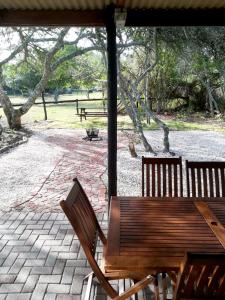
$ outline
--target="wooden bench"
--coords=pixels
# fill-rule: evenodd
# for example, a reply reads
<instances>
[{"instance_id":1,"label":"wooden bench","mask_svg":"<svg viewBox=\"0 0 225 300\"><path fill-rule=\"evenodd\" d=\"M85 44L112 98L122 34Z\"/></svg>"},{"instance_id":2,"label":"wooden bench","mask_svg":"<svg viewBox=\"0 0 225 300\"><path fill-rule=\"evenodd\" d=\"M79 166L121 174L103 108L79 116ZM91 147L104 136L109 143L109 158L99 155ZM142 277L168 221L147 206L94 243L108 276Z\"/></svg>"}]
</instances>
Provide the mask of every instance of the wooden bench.
<instances>
[{"instance_id":1,"label":"wooden bench","mask_svg":"<svg viewBox=\"0 0 225 300\"><path fill-rule=\"evenodd\" d=\"M82 122L83 117L86 121L87 117L107 117L108 115L107 111L86 111L86 108L80 108L80 111L78 115L80 116L80 121ZM89 109L91 109L90 107Z\"/></svg>"}]
</instances>

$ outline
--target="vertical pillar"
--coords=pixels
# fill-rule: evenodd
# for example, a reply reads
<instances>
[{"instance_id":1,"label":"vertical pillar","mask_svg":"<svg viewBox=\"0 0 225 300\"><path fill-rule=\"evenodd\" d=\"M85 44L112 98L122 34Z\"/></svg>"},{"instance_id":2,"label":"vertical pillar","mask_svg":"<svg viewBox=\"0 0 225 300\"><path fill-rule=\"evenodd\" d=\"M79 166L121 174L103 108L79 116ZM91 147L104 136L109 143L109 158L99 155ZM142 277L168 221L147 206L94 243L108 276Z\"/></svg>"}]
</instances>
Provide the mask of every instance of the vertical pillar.
<instances>
[{"instance_id":1,"label":"vertical pillar","mask_svg":"<svg viewBox=\"0 0 225 300\"><path fill-rule=\"evenodd\" d=\"M109 199L117 194L117 60L116 37L116 26L114 18L115 10L114 6L109 6L107 9L107 22L106 26L107 36L107 41L108 75L108 136L108 195Z\"/></svg>"}]
</instances>

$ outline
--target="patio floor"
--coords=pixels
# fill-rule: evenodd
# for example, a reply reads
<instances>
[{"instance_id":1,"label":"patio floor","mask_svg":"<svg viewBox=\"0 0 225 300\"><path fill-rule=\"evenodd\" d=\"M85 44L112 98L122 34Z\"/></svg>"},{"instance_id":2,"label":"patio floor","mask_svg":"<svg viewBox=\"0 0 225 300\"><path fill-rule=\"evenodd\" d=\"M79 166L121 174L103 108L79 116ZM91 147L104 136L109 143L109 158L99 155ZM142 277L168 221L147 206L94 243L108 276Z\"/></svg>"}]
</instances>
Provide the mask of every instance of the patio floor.
<instances>
[{"instance_id":1,"label":"patio floor","mask_svg":"<svg viewBox=\"0 0 225 300\"><path fill-rule=\"evenodd\" d=\"M0 220L0 299L33 299L81 299L84 288L83 277L91 271L76 236L59 206L59 201L66 198L74 176L79 178L94 208L103 227L107 226L107 216L104 212L106 207L106 188L101 177L106 169L105 164L107 144L105 133L102 142L87 142L82 140L83 131L71 139L71 135L67 136L59 134L45 137L45 141L51 146L62 147L63 151L57 158L53 169L38 185L27 200L19 199L8 205L1 205ZM99 291L96 299L105 299L104 292ZM21 146L23 152L26 144Z\"/></svg>"},{"instance_id":2,"label":"patio floor","mask_svg":"<svg viewBox=\"0 0 225 300\"><path fill-rule=\"evenodd\" d=\"M50 147L60 147L62 152L55 160L54 168L37 185L28 198L23 201L23 197L7 205L1 205L0 222L0 299L33 299L62 299L82 299L82 294L85 289L83 278L91 271L76 236L59 206L59 201L66 198L74 177L79 178L97 214L103 229L107 230L106 197L106 188L102 180L102 176L106 170L105 164L107 148L106 134L102 133L103 141L99 142L87 142L82 140L83 132L77 133L71 140L71 133L67 136L60 134L51 134L44 138ZM97 295L90 299L107 299L102 289L97 289ZM119 146L127 146L121 138ZM20 146L21 151L25 151L26 144ZM113 283L119 289L118 281ZM147 299L151 299L151 289Z\"/></svg>"},{"instance_id":3,"label":"patio floor","mask_svg":"<svg viewBox=\"0 0 225 300\"><path fill-rule=\"evenodd\" d=\"M90 273L91 271L78 240L63 213L59 212L44 213L24 212L15 212L17 211L0 215L0 232L1 236L0 247L0 262L1 266L0 271L0 299L18 299L56 300L83 299L85 291L85 284L83 281L84 276ZM103 290L98 287L93 290L91 299L102 300L108 299ZM107 214L98 213L98 218L103 229L107 229ZM148 300L153 299L151 289L148 289ZM120 287L118 282L114 280L114 286L118 291ZM98 255L101 255L101 248L98 246ZM143 295L140 293L139 299L143 299Z\"/></svg>"},{"instance_id":4,"label":"patio floor","mask_svg":"<svg viewBox=\"0 0 225 300\"><path fill-rule=\"evenodd\" d=\"M59 212L44 213L24 212L14 212L0 215L0 231L1 235L0 250L0 261L1 265L0 272L0 299L81 299L81 295L83 286L83 277L90 272L84 253L80 247L79 243L63 213ZM103 214L98 214L99 217L103 219Z\"/></svg>"}]
</instances>

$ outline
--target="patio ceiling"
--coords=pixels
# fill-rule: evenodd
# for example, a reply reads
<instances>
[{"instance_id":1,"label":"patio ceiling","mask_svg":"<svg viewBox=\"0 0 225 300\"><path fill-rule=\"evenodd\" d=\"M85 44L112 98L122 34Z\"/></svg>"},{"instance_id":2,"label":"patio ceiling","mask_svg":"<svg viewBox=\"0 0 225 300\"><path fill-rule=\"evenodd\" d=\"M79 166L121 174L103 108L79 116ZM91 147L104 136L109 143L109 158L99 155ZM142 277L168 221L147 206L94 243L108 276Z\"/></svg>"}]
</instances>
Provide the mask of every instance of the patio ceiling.
<instances>
[{"instance_id":1,"label":"patio ceiling","mask_svg":"<svg viewBox=\"0 0 225 300\"><path fill-rule=\"evenodd\" d=\"M41 9L49 10L62 10L66 9L83 10L92 9L90 10L99 9L103 9L110 4L114 4L118 7L124 7L128 9L178 9L187 8L185 9L195 8L193 9L199 8L203 9L208 8L225 8L225 0L116 0L53 0L0 0L0 9L18 9L43 10Z\"/></svg>"},{"instance_id":2,"label":"patio ceiling","mask_svg":"<svg viewBox=\"0 0 225 300\"><path fill-rule=\"evenodd\" d=\"M20 25L29 26L45 26L49 25L56 26L106 26L107 22L107 16L106 11L108 6L113 3L116 8L126 8L127 14L125 26L177 26L220 25L225 25L225 0L0 0L0 26L16 26Z\"/></svg>"}]
</instances>

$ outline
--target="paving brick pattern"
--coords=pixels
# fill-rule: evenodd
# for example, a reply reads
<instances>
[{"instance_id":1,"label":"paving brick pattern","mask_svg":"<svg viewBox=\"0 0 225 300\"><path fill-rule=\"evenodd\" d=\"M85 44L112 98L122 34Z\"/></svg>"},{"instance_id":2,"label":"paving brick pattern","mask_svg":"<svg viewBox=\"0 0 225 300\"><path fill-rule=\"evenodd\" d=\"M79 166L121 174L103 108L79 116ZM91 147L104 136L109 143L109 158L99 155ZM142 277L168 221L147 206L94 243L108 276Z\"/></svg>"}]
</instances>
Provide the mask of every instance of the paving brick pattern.
<instances>
[{"instance_id":1,"label":"paving brick pattern","mask_svg":"<svg viewBox=\"0 0 225 300\"><path fill-rule=\"evenodd\" d=\"M0 270L0 299L81 299L83 287L83 277L91 271L84 254L80 246L79 242L67 220L62 212L37 213L33 212L16 212L4 213L0 213L0 261L1 265ZM104 215L99 213L98 216L103 226L107 226L107 221L103 219Z\"/></svg>"},{"instance_id":2,"label":"paving brick pattern","mask_svg":"<svg viewBox=\"0 0 225 300\"><path fill-rule=\"evenodd\" d=\"M72 138L61 135L51 136L45 141L52 145L62 146L64 149L62 157L57 161L54 169L33 193L28 201L24 202L20 199L12 205L8 212L0 211L0 299L24 299L40 300L71 299L82 299L82 292L86 289L83 279L90 271L86 258L81 248L78 240L61 209L59 205L59 201L66 198L74 177L78 177L86 192L103 226L107 224L103 214L106 206L106 188L101 177L106 170L105 163L107 147L107 142L104 133L102 142L87 142L82 140L82 134L78 133ZM100 292L99 300L105 293Z\"/></svg>"},{"instance_id":3,"label":"paving brick pattern","mask_svg":"<svg viewBox=\"0 0 225 300\"><path fill-rule=\"evenodd\" d=\"M84 276L90 273L91 271L83 251L76 236L73 231L65 216L62 212L37 213L33 212L0 213L0 234L1 238L0 247L0 257L1 261L0 274L0 299L29 299L33 300L50 299L83 299L86 285L83 280ZM91 299L106 300L107 298L104 292L99 286L93 287ZM107 232L107 213L98 213L97 216L104 231ZM120 288L119 283L114 281L114 286L118 291ZM98 247L98 251L97 256L101 256L101 247ZM152 299L151 290L148 299ZM143 299L141 293L139 299Z\"/></svg>"},{"instance_id":4,"label":"paving brick pattern","mask_svg":"<svg viewBox=\"0 0 225 300\"><path fill-rule=\"evenodd\" d=\"M94 207L103 230L107 230L106 197L106 188L102 180L102 176L106 170L105 164L107 144L106 137L100 142L82 142L81 135L77 134L74 138L56 135L48 138L47 142L53 145L62 145L65 149L63 155L57 162L54 169L34 192L28 201L24 202L20 199L12 205L9 211L0 211L0 299L27 300L74 300L83 299L86 285L82 279L91 271L78 240L59 205L59 201L66 198L74 177L78 177ZM91 299L105 300L107 298L103 290L97 286L92 289ZM114 287L120 290L120 283L114 281ZM98 247L98 256L101 257L101 247Z\"/></svg>"}]
</instances>

